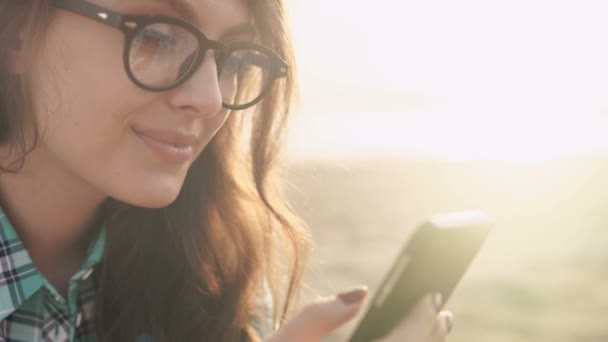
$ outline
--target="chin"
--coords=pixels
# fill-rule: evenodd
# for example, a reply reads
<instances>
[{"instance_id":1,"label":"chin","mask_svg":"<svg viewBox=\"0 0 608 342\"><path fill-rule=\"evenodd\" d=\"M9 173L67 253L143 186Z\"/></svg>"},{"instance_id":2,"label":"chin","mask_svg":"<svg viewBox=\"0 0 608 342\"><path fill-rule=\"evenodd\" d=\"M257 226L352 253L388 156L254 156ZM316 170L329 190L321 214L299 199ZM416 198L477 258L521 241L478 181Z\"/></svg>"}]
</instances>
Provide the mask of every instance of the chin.
<instances>
[{"instance_id":1,"label":"chin","mask_svg":"<svg viewBox=\"0 0 608 342\"><path fill-rule=\"evenodd\" d=\"M150 208L157 209L166 207L173 203L176 199L178 195L168 198L147 198L145 199L132 204L139 207L146 208Z\"/></svg>"},{"instance_id":2,"label":"chin","mask_svg":"<svg viewBox=\"0 0 608 342\"><path fill-rule=\"evenodd\" d=\"M162 208L170 205L176 200L182 187L166 187L150 186L142 189L130 189L129 193L114 197L117 199L135 206L145 208Z\"/></svg>"}]
</instances>

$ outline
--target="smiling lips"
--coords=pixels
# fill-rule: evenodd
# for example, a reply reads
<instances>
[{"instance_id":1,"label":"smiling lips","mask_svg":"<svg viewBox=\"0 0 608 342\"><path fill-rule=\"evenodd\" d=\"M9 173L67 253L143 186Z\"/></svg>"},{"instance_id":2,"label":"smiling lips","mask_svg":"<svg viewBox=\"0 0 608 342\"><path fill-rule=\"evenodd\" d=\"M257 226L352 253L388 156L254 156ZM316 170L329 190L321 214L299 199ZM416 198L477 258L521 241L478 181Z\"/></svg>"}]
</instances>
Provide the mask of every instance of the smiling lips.
<instances>
[{"instance_id":1,"label":"smiling lips","mask_svg":"<svg viewBox=\"0 0 608 342\"><path fill-rule=\"evenodd\" d=\"M180 132L163 129L156 129L150 128L146 129L142 128L137 129L133 128L134 133L142 140L147 147L163 161L172 164L181 164L185 163L191 159L193 154L193 150L192 146L197 139L197 136L188 134L184 134Z\"/></svg>"}]
</instances>

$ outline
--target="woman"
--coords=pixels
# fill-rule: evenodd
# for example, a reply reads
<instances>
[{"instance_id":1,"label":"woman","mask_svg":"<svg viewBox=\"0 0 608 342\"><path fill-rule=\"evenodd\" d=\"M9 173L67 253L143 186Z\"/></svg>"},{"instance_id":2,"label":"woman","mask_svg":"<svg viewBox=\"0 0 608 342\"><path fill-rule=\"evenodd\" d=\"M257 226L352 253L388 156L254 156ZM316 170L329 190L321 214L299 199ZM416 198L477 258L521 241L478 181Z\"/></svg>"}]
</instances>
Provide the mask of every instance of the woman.
<instances>
[{"instance_id":1,"label":"woman","mask_svg":"<svg viewBox=\"0 0 608 342\"><path fill-rule=\"evenodd\" d=\"M366 290L360 288L310 304L285 325L297 293L308 246L308 237L282 199L273 169L295 86L293 59L281 0L197 0L0 0L0 150L3 171L0 175L0 270L0 340L43 341L135 341L231 341L267 339L271 341L316 341L355 315L362 305ZM423 299L419 308L386 340L439 341L446 335L448 314L436 314L429 299ZM274 335L266 311L278 313L274 320L280 328ZM270 311L259 298L270 298L268 291L277 299Z\"/></svg>"}]
</instances>

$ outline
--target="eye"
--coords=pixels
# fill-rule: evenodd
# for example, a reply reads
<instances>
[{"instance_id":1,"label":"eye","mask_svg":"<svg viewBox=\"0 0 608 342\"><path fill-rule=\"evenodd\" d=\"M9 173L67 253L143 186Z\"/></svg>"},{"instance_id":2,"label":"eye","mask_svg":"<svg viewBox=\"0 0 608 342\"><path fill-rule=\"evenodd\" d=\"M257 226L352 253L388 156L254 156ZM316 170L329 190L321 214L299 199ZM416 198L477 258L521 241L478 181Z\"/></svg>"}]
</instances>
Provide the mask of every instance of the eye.
<instances>
[{"instance_id":1,"label":"eye","mask_svg":"<svg viewBox=\"0 0 608 342\"><path fill-rule=\"evenodd\" d=\"M162 49L175 47L178 44L174 36L170 34L153 29L144 28L139 34L138 39L143 46L155 49L162 48Z\"/></svg>"},{"instance_id":2,"label":"eye","mask_svg":"<svg viewBox=\"0 0 608 342\"><path fill-rule=\"evenodd\" d=\"M249 52L243 56L243 60L245 60L247 64L253 67L254 66L261 69L266 70L272 69L271 68L271 62L267 55L258 53L256 52Z\"/></svg>"},{"instance_id":3,"label":"eye","mask_svg":"<svg viewBox=\"0 0 608 342\"><path fill-rule=\"evenodd\" d=\"M232 54L226 59L224 67L230 72L233 73L237 72L240 68L242 63L242 61L240 57L235 55L236 54Z\"/></svg>"},{"instance_id":4,"label":"eye","mask_svg":"<svg viewBox=\"0 0 608 342\"><path fill-rule=\"evenodd\" d=\"M271 68L269 59L265 55L261 54L256 51L251 51L241 50L236 53L232 53L227 59L225 63L225 68L234 73L243 74L255 69L268 70Z\"/></svg>"}]
</instances>

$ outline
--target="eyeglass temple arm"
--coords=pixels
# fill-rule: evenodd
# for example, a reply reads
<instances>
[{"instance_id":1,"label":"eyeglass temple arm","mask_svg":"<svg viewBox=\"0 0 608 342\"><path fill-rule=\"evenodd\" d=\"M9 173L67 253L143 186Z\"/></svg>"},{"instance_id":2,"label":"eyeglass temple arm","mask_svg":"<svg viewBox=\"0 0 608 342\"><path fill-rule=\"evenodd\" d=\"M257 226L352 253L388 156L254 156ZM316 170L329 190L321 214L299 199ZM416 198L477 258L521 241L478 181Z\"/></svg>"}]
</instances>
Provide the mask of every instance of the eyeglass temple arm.
<instances>
[{"instance_id":1,"label":"eyeglass temple arm","mask_svg":"<svg viewBox=\"0 0 608 342\"><path fill-rule=\"evenodd\" d=\"M54 7L61 8L92 19L110 26L119 28L124 21L123 16L83 0L52 0L51 2Z\"/></svg>"}]
</instances>

